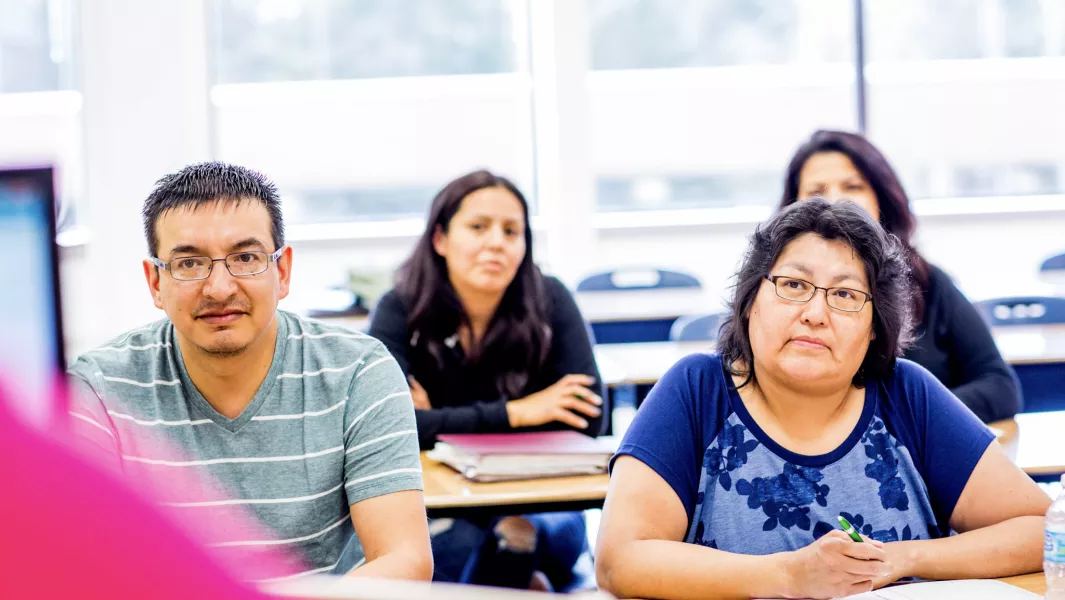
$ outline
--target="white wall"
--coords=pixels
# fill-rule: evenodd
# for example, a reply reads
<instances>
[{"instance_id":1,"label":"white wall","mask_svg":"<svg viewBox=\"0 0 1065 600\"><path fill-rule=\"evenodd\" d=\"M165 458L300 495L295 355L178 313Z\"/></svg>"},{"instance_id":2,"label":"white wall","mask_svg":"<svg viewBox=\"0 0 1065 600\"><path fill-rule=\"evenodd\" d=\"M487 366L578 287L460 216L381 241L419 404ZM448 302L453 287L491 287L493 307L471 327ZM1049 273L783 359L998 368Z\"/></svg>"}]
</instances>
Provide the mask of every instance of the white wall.
<instances>
[{"instance_id":1,"label":"white wall","mask_svg":"<svg viewBox=\"0 0 1065 600\"><path fill-rule=\"evenodd\" d=\"M216 86L212 94L217 155L228 161L251 166L271 175L281 187L331 187L347 185L395 185L438 184L472 168L486 165L516 178L526 186L531 184L531 140L529 79L524 73L498 75L414 78L358 81L336 81Z\"/></svg>"},{"instance_id":2,"label":"white wall","mask_svg":"<svg viewBox=\"0 0 1065 600\"><path fill-rule=\"evenodd\" d=\"M71 351L97 344L157 315L146 291L140 263L147 254L139 214L144 198L157 178L184 165L209 158L209 139L204 17L203 2L151 3L138 0L96 0L82 4L80 12L82 117L84 136L84 182L88 206L87 226L93 237L87 246L63 253L64 313Z\"/></svg>"}]
</instances>

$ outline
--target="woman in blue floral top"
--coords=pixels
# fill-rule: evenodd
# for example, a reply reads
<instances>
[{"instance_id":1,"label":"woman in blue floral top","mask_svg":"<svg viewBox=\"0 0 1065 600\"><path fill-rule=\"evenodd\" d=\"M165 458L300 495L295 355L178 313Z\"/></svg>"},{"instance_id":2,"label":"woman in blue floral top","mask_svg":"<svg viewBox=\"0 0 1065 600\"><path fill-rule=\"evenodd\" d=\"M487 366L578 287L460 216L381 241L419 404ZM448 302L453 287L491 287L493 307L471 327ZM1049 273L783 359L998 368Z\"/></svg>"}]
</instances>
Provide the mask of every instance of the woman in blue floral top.
<instances>
[{"instance_id":1,"label":"woman in blue floral top","mask_svg":"<svg viewBox=\"0 0 1065 600\"><path fill-rule=\"evenodd\" d=\"M852 202L831 204L817 198L790 206L757 229L739 274L730 317L724 323L717 354L691 355L666 373L641 407L616 456L597 546L597 573L600 586L620 597L675 598L829 598L863 592L903 578L989 578L1038 571L1041 563L1043 517L1051 500L1007 458L988 429L924 368L899 358L912 339L911 287L904 247ZM867 541L857 544L838 529L842 514Z\"/></svg>"}]
</instances>

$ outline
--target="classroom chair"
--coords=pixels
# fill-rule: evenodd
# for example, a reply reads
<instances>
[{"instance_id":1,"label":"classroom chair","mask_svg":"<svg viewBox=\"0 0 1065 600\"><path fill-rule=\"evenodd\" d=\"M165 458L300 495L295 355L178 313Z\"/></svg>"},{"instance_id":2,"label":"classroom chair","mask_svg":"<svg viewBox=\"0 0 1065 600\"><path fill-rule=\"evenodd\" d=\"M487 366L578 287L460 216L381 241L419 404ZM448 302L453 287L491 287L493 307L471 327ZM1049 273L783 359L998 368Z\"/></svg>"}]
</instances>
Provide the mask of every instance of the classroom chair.
<instances>
[{"instance_id":1,"label":"classroom chair","mask_svg":"<svg viewBox=\"0 0 1065 600\"><path fill-rule=\"evenodd\" d=\"M608 271L591 275L580 281L577 287L577 292L627 291L676 288L684 288L701 289L702 285L698 278L686 273L675 271L653 268L641 268L631 267Z\"/></svg>"},{"instance_id":2,"label":"classroom chair","mask_svg":"<svg viewBox=\"0 0 1065 600\"><path fill-rule=\"evenodd\" d=\"M1065 252L1048 258L1041 263L1039 270L1039 279L1050 285L1051 293L1057 295L1061 295L1065 294Z\"/></svg>"},{"instance_id":3,"label":"classroom chair","mask_svg":"<svg viewBox=\"0 0 1065 600\"><path fill-rule=\"evenodd\" d=\"M611 292L638 292L661 290L678 290L682 293L698 293L702 288L701 282L695 277L689 274L656 268L629 267L591 275L583 279L577 286L577 293L592 293L606 297ZM615 319L592 322L599 343L629 343L667 340L670 328L675 320L675 315L667 318L650 318Z\"/></svg>"},{"instance_id":4,"label":"classroom chair","mask_svg":"<svg viewBox=\"0 0 1065 600\"><path fill-rule=\"evenodd\" d=\"M991 326L996 327L1019 325L1034 325L1065 324L1065 298L1049 296L1019 296L988 299L974 304Z\"/></svg>"},{"instance_id":5,"label":"classroom chair","mask_svg":"<svg viewBox=\"0 0 1065 600\"><path fill-rule=\"evenodd\" d=\"M1047 259L1040 265L1040 272L1043 273L1058 272L1065 273L1065 253L1062 253Z\"/></svg>"},{"instance_id":6,"label":"classroom chair","mask_svg":"<svg viewBox=\"0 0 1065 600\"><path fill-rule=\"evenodd\" d=\"M974 304L991 327L1035 326L1061 324L1065 322L1065 298L1049 296L1022 296L991 299ZM1059 363L1031 363L1027 364L1016 364L1009 366L1019 384L1024 402L1023 412L1039 412L1065 409L1065 397L1061 394L1065 386L1065 375Z\"/></svg>"},{"instance_id":7,"label":"classroom chair","mask_svg":"<svg viewBox=\"0 0 1065 600\"><path fill-rule=\"evenodd\" d=\"M669 339L675 342L702 341L717 342L720 326L725 315L724 313L710 313L712 314L690 315L677 319L671 327Z\"/></svg>"}]
</instances>

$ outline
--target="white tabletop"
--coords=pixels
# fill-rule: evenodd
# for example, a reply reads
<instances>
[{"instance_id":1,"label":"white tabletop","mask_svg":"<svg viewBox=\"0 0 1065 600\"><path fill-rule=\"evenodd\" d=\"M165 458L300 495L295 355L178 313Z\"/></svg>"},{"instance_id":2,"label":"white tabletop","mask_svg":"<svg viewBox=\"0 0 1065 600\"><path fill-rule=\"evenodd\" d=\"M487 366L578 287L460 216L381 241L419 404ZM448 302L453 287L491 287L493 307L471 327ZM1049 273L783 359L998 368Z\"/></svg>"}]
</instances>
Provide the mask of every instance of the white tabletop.
<instances>
[{"instance_id":1,"label":"white tabletop","mask_svg":"<svg viewBox=\"0 0 1065 600\"><path fill-rule=\"evenodd\" d=\"M602 378L607 385L634 384L653 384L674 364L687 355L699 352L713 352L713 344L709 342L644 342L638 343L600 344L595 346L595 356ZM1065 363L1065 325L1045 326L1015 326L995 328L992 332L1005 361L1014 365Z\"/></svg>"},{"instance_id":2,"label":"white tabletop","mask_svg":"<svg viewBox=\"0 0 1065 600\"><path fill-rule=\"evenodd\" d=\"M666 319L674 319L684 315L714 312L721 310L723 303L721 299L703 290L693 289L665 289L655 290L592 292L581 292L576 294L575 298L585 320L594 323L616 321L632 321Z\"/></svg>"},{"instance_id":3,"label":"white tabletop","mask_svg":"<svg viewBox=\"0 0 1065 600\"><path fill-rule=\"evenodd\" d=\"M289 581L262 586L262 590L271 596L281 598L298 598L302 600L512 600L534 600L547 597L562 596L558 594L546 594L537 592L445 583L433 583L402 581L391 581L321 575L305 577ZM598 590L564 596L568 598L588 600L608 600L613 597Z\"/></svg>"},{"instance_id":4,"label":"white tabletop","mask_svg":"<svg viewBox=\"0 0 1065 600\"><path fill-rule=\"evenodd\" d=\"M990 425L1004 431L1004 435L999 440L1008 456L1029 475L1057 475L1065 472L1065 444L1061 444L1061 436L1065 428L1065 411L1027 413L1016 415L1013 420L997 422Z\"/></svg>"}]
</instances>

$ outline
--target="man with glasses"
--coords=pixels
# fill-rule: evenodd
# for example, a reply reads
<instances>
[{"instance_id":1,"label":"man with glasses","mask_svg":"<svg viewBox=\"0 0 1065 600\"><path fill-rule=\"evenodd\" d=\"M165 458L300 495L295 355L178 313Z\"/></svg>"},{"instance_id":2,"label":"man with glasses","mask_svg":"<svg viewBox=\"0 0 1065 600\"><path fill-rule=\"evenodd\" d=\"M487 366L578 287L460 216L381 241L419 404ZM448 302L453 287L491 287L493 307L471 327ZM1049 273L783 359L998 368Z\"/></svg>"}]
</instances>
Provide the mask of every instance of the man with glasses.
<instances>
[{"instance_id":1,"label":"man with glasses","mask_svg":"<svg viewBox=\"0 0 1065 600\"><path fill-rule=\"evenodd\" d=\"M72 426L111 455L126 474L143 483L181 518L196 525L220 554L228 553L248 579L267 580L349 570L360 576L429 580L432 569L412 400L401 370L381 343L368 336L306 320L276 307L289 293L293 250L286 246L277 189L260 174L232 165L204 162L162 178L144 203L143 218L150 256L142 265L155 306L166 312L166 319L130 332L79 358L72 368Z\"/></svg>"}]
</instances>

